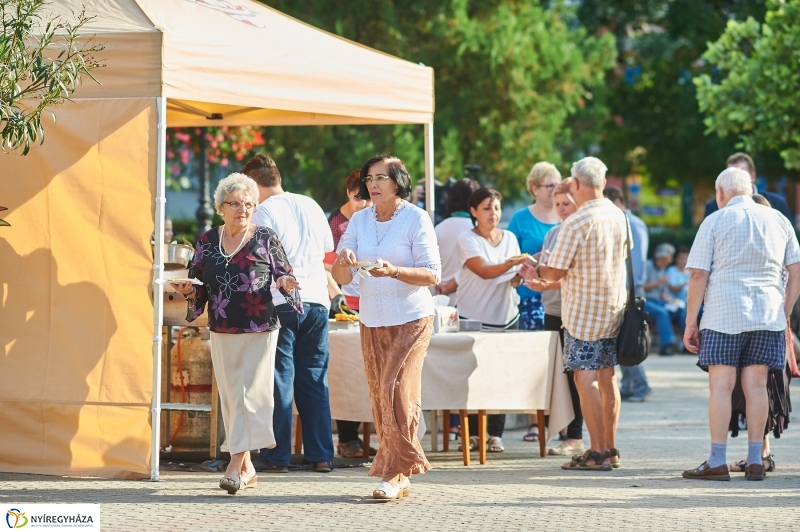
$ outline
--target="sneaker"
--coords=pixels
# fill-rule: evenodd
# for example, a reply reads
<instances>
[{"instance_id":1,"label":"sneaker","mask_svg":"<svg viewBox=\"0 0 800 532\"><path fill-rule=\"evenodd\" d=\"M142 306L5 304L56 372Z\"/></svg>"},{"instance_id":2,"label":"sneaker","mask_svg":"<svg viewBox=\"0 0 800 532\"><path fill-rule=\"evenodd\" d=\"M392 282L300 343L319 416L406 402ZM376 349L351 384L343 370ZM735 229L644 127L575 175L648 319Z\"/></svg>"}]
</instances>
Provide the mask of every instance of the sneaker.
<instances>
[{"instance_id":1,"label":"sneaker","mask_svg":"<svg viewBox=\"0 0 800 532\"><path fill-rule=\"evenodd\" d=\"M660 350L660 356L673 356L675 353L675 345L673 344L665 344Z\"/></svg>"},{"instance_id":2,"label":"sneaker","mask_svg":"<svg viewBox=\"0 0 800 532\"><path fill-rule=\"evenodd\" d=\"M578 445L568 442L570 441L565 441L556 447L548 449L548 455L553 456L571 456L577 454L582 454L585 450L583 443L581 441Z\"/></svg>"}]
</instances>

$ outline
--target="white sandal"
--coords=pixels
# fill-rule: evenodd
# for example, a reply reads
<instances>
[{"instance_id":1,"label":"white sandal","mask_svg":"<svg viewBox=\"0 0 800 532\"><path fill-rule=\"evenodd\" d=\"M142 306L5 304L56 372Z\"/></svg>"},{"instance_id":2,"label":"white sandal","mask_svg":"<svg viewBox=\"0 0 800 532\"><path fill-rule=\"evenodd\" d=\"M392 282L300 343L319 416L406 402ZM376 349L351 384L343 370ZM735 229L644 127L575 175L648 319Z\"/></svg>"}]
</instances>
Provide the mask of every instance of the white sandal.
<instances>
[{"instance_id":1,"label":"white sandal","mask_svg":"<svg viewBox=\"0 0 800 532\"><path fill-rule=\"evenodd\" d=\"M492 436L487 441L487 452L499 453L504 451L504 447L502 441L500 437Z\"/></svg>"},{"instance_id":2,"label":"white sandal","mask_svg":"<svg viewBox=\"0 0 800 532\"><path fill-rule=\"evenodd\" d=\"M249 474L240 476L240 489L244 489L253 487L257 485L258 479L256 475L256 471L254 467Z\"/></svg>"},{"instance_id":3,"label":"white sandal","mask_svg":"<svg viewBox=\"0 0 800 532\"><path fill-rule=\"evenodd\" d=\"M386 500L402 499L406 492L410 492L410 480L407 486L404 481L398 480L397 484L393 486L390 482L383 481L377 486L373 492L373 499Z\"/></svg>"}]
</instances>

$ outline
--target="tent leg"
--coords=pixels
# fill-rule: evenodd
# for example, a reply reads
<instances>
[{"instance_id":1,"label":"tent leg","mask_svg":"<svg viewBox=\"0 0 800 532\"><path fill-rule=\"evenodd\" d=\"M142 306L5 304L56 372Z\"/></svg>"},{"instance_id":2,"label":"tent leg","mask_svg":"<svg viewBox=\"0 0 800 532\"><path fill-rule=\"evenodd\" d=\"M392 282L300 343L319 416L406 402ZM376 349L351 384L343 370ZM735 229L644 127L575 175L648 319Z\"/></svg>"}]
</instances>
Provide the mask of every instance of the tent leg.
<instances>
[{"instance_id":1,"label":"tent leg","mask_svg":"<svg viewBox=\"0 0 800 532\"><path fill-rule=\"evenodd\" d=\"M151 436L150 481L159 481L159 452L161 397L161 367L163 316L163 285L153 282L154 307L153 320L153 373L151 412ZM163 256L164 248L162 244L164 231L166 198L165 193L166 141L166 97L156 97L157 115L157 158L155 200L154 262L153 266L154 280L159 280L163 269Z\"/></svg>"},{"instance_id":2,"label":"tent leg","mask_svg":"<svg viewBox=\"0 0 800 532\"><path fill-rule=\"evenodd\" d=\"M434 159L433 128L433 123L424 124L424 143L425 165L425 188L426 210L431 218L435 222L434 216L435 204Z\"/></svg>"}]
</instances>

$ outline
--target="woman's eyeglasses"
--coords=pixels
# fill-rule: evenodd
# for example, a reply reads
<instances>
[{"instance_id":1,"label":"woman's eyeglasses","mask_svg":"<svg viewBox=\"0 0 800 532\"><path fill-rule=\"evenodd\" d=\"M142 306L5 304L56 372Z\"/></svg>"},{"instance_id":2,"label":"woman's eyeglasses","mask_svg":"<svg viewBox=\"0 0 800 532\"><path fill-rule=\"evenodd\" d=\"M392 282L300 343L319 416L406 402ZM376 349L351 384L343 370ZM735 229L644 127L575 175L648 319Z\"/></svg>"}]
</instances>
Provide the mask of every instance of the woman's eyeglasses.
<instances>
[{"instance_id":1,"label":"woman's eyeglasses","mask_svg":"<svg viewBox=\"0 0 800 532\"><path fill-rule=\"evenodd\" d=\"M551 192L554 190L557 185L555 184L550 184L546 185L539 185L539 188L544 188Z\"/></svg>"},{"instance_id":2,"label":"woman's eyeglasses","mask_svg":"<svg viewBox=\"0 0 800 532\"><path fill-rule=\"evenodd\" d=\"M232 210L237 211L243 208L248 211L252 211L256 208L256 204L251 202L243 203L236 201L230 202L223 202L221 203L229 205Z\"/></svg>"},{"instance_id":3,"label":"woman's eyeglasses","mask_svg":"<svg viewBox=\"0 0 800 532\"><path fill-rule=\"evenodd\" d=\"M367 185L369 185L374 182L374 183L379 184L385 182L390 177L382 174L377 174L374 176L366 175L361 181Z\"/></svg>"}]
</instances>

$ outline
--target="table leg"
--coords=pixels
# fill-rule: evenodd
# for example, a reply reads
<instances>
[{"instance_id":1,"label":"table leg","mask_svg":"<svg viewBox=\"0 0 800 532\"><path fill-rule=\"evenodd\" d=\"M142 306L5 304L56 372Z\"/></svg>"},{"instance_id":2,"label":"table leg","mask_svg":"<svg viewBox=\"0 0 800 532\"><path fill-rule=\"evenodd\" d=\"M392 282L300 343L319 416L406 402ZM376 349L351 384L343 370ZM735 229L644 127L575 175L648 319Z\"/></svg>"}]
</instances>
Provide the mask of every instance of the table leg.
<instances>
[{"instance_id":1,"label":"table leg","mask_svg":"<svg viewBox=\"0 0 800 532\"><path fill-rule=\"evenodd\" d=\"M295 434L294 454L301 454L302 446L302 422L300 416L298 415L296 423Z\"/></svg>"},{"instance_id":2,"label":"table leg","mask_svg":"<svg viewBox=\"0 0 800 532\"><path fill-rule=\"evenodd\" d=\"M469 433L469 423L467 414L467 410L459 410L460 423L461 427L462 452L464 465L469 467L470 463Z\"/></svg>"},{"instance_id":3,"label":"table leg","mask_svg":"<svg viewBox=\"0 0 800 532\"><path fill-rule=\"evenodd\" d=\"M363 450L362 457L368 460L370 457L370 445L371 427L371 423L367 422L362 422L363 428Z\"/></svg>"},{"instance_id":4,"label":"table leg","mask_svg":"<svg viewBox=\"0 0 800 532\"><path fill-rule=\"evenodd\" d=\"M449 436L451 428L450 425L450 410L443 410L443 452L449 452Z\"/></svg>"},{"instance_id":5,"label":"table leg","mask_svg":"<svg viewBox=\"0 0 800 532\"><path fill-rule=\"evenodd\" d=\"M484 466L486 462L486 454L487 450L486 446L487 438L487 415L485 410L478 410L478 433L479 441L478 445L479 453L479 463Z\"/></svg>"},{"instance_id":6,"label":"table leg","mask_svg":"<svg viewBox=\"0 0 800 532\"><path fill-rule=\"evenodd\" d=\"M438 410L431 410L430 413L431 421L431 425L432 425L430 430L431 434L431 452L438 452Z\"/></svg>"},{"instance_id":7,"label":"table leg","mask_svg":"<svg viewBox=\"0 0 800 532\"><path fill-rule=\"evenodd\" d=\"M546 446L547 438L546 434L547 428L545 425L545 415L544 410L537 410L537 421L539 429L539 437L540 457L546 457Z\"/></svg>"}]
</instances>

